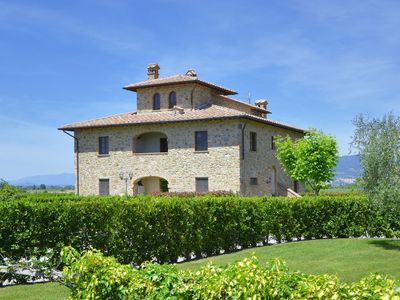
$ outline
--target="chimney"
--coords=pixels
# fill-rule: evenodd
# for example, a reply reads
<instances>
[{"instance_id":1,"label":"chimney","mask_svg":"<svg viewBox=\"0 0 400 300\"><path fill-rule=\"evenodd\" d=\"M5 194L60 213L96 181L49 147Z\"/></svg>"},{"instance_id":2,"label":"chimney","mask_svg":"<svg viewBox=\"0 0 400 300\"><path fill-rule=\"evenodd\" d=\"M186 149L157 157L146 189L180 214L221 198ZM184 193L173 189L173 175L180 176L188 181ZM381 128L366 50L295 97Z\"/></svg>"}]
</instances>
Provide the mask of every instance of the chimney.
<instances>
[{"instance_id":1,"label":"chimney","mask_svg":"<svg viewBox=\"0 0 400 300\"><path fill-rule=\"evenodd\" d=\"M147 69L148 80L157 79L158 79L159 75L159 72L158 72L160 68L158 64L148 64Z\"/></svg>"},{"instance_id":2,"label":"chimney","mask_svg":"<svg viewBox=\"0 0 400 300\"><path fill-rule=\"evenodd\" d=\"M255 105L260 108L266 110L267 110L267 106L268 102L266 99L259 99L255 101ZM263 113L262 115L265 119L266 117L266 113Z\"/></svg>"}]
</instances>

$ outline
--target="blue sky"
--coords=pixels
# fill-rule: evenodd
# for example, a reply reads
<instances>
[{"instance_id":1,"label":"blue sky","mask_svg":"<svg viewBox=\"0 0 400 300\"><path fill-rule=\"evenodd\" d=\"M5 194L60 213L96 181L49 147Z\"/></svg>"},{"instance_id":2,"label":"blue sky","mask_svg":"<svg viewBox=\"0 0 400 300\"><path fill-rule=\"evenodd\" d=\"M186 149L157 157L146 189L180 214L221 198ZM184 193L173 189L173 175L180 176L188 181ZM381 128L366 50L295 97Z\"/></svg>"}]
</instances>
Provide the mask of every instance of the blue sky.
<instances>
[{"instance_id":1,"label":"blue sky","mask_svg":"<svg viewBox=\"0 0 400 300\"><path fill-rule=\"evenodd\" d=\"M56 129L62 124L129 111L136 110L136 94L122 89L125 84L146 79L146 67L148 63L159 62L161 76L185 72L189 68L196 69L200 79L211 81L238 91L237 99L245 100L251 92L251 99L264 98L269 99L270 118L306 128L318 128L337 137L341 154L348 154L350 138L353 132L352 119L359 113L368 113L375 117L391 111L400 115L400 2L383 0L289 1L135 1L113 0L47 1L0 1L0 125L1 131L0 154L0 178L13 179L31 175L73 172L73 144L71 138Z\"/></svg>"}]
</instances>

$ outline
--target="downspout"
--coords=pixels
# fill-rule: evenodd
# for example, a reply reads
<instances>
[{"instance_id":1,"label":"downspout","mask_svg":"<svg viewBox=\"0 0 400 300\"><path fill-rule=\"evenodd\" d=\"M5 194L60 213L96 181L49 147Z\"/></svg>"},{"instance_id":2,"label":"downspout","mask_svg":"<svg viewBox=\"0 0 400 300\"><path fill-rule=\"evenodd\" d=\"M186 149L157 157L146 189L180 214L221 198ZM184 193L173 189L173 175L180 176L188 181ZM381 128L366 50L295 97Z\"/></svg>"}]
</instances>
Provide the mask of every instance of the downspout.
<instances>
[{"instance_id":1,"label":"downspout","mask_svg":"<svg viewBox=\"0 0 400 300\"><path fill-rule=\"evenodd\" d=\"M78 197L80 193L79 190L79 139L73 135L72 135L64 130L62 130L63 132L71 137L75 140L76 144L76 180L77 178L76 186L76 190Z\"/></svg>"}]
</instances>

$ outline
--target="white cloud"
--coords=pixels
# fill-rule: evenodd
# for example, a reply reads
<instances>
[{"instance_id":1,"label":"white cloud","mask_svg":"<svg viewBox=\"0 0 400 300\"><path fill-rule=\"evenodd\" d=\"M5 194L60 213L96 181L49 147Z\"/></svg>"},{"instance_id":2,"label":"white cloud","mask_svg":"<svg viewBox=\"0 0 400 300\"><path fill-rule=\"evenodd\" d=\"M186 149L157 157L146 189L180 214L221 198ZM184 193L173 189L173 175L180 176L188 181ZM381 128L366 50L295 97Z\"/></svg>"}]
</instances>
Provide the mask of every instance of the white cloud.
<instances>
[{"instance_id":1,"label":"white cloud","mask_svg":"<svg viewBox=\"0 0 400 300\"><path fill-rule=\"evenodd\" d=\"M113 54L131 54L137 51L142 50L143 46L154 35L142 27L134 26L124 30L114 28L113 24L101 23L91 23L87 20L74 18L59 11L34 5L29 5L25 4L21 5L9 2L0 2L0 27L4 26L15 30L19 29L24 31L35 30L31 25L38 25L44 27L49 31L55 32L55 38L62 39L66 39L70 38L74 40L77 38L94 43L97 47Z\"/></svg>"}]
</instances>

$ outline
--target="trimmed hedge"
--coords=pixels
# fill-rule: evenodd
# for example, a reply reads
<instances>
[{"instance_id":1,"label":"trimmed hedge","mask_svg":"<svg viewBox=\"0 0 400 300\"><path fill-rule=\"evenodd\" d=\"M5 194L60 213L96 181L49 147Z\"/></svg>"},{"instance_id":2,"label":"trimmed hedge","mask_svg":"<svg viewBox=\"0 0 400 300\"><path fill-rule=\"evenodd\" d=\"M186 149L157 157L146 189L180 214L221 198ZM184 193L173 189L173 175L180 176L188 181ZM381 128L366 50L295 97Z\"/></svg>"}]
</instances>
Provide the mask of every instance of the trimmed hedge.
<instances>
[{"instance_id":1,"label":"trimmed hedge","mask_svg":"<svg viewBox=\"0 0 400 300\"><path fill-rule=\"evenodd\" d=\"M58 252L65 246L70 245L81 251L94 247L109 255L113 255L121 262L139 264L147 260L169 263L176 262L179 257L191 258L194 254L197 258L211 255L220 254L221 250L228 252L267 243L273 239L279 242L303 239L340 237L385 236L390 237L399 236L400 218L389 220L384 219L371 207L364 196L344 197L321 196L317 197L287 198L280 197L248 198L233 196L218 197L206 196L189 198L173 197L153 197L145 196L126 199L119 197L79 197L71 195L40 194L27 196L23 199L0 202L0 256L16 259L33 254L42 256L49 247Z\"/></svg>"},{"instance_id":2,"label":"trimmed hedge","mask_svg":"<svg viewBox=\"0 0 400 300\"><path fill-rule=\"evenodd\" d=\"M326 275L308 275L298 272L290 272L281 260L275 260L264 266L254 257L223 267L218 267L210 264L196 272L188 271L178 271L175 266L146 263L137 269L129 265L119 264L114 257L105 257L98 251L88 251L81 255L75 250L71 248L64 248L62 252L63 261L66 266L63 271L64 282L71 289L70 299L77 299L399 299L400 291L396 290L395 282L391 277L372 274L358 282L348 284L340 282L336 276Z\"/></svg>"}]
</instances>

